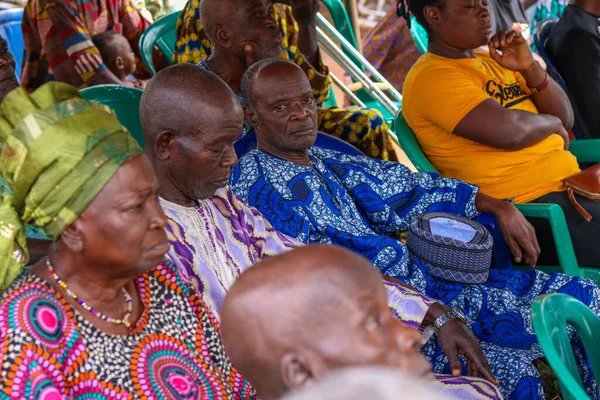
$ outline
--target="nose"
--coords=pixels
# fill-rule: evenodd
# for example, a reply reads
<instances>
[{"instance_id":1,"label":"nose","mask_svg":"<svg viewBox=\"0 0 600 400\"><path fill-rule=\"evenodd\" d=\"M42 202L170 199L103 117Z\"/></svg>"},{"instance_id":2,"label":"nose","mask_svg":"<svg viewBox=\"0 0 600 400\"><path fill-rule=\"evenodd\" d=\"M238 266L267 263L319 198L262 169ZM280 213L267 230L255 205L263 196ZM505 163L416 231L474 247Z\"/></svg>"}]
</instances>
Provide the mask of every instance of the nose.
<instances>
[{"instance_id":1,"label":"nose","mask_svg":"<svg viewBox=\"0 0 600 400\"><path fill-rule=\"evenodd\" d=\"M293 107L290 117L295 120L301 120L307 118L309 115L309 110L301 104L297 103L291 106Z\"/></svg>"},{"instance_id":2,"label":"nose","mask_svg":"<svg viewBox=\"0 0 600 400\"><path fill-rule=\"evenodd\" d=\"M480 12L480 16L485 19L490 19L491 16L490 11L487 5L484 5L483 2L480 2L480 6L479 8Z\"/></svg>"},{"instance_id":3,"label":"nose","mask_svg":"<svg viewBox=\"0 0 600 400\"><path fill-rule=\"evenodd\" d=\"M395 323L395 337L397 345L401 352L406 353L420 352L421 342L421 335L415 330L406 326L398 321L393 321L397 323Z\"/></svg>"},{"instance_id":4,"label":"nose","mask_svg":"<svg viewBox=\"0 0 600 400\"><path fill-rule=\"evenodd\" d=\"M237 163L238 159L235 150L234 146L232 144L224 154L221 160L221 166L225 168L230 168L234 167Z\"/></svg>"},{"instance_id":5,"label":"nose","mask_svg":"<svg viewBox=\"0 0 600 400\"><path fill-rule=\"evenodd\" d=\"M270 29L279 29L279 26L273 15L269 14L265 19L265 27L269 28Z\"/></svg>"},{"instance_id":6,"label":"nose","mask_svg":"<svg viewBox=\"0 0 600 400\"><path fill-rule=\"evenodd\" d=\"M157 199L153 204L151 211L150 222L150 229L155 230L164 230L166 226L167 220L159 201Z\"/></svg>"}]
</instances>

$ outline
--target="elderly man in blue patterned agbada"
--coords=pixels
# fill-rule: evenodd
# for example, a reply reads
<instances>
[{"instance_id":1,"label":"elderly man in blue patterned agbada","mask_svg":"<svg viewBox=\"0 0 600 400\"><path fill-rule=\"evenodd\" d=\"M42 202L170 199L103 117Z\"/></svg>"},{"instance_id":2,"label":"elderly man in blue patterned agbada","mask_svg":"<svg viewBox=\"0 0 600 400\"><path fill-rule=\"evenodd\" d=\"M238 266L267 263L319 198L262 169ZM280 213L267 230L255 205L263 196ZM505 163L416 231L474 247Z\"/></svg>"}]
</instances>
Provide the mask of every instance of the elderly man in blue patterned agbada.
<instances>
[{"instance_id":1,"label":"elderly man in blue patterned agbada","mask_svg":"<svg viewBox=\"0 0 600 400\"><path fill-rule=\"evenodd\" d=\"M403 165L360 156L349 156L339 152L312 147L316 138L316 108L307 78L297 66L282 60L264 60L252 66L247 72L242 83L246 118L255 127L259 148L241 157L230 178L231 189L246 203L257 208L276 229L305 243L327 243L341 245L366 256L383 273L411 285L423 294L463 311L472 322L472 327L499 381L502 394L509 399L544 399L542 385L533 361L544 356L532 328L530 311L532 302L539 295L556 292L574 295L600 316L600 291L593 281L560 274L546 274L539 271L491 270L487 282L480 285L449 282L433 278L419 259L409 255L405 246L396 236L398 232L407 230L412 219L426 212L440 211L473 218L483 211L495 215L516 260L534 266L540 253L535 234L530 225L511 203L494 199L480 192L478 187L455 179L447 179L435 174L413 173ZM573 336L574 349L582 370L588 393L595 399L596 387L587 358L577 337ZM423 350L434 366L434 372L447 373L450 367L438 343L429 340ZM287 91L280 91L284 81Z\"/></svg>"}]
</instances>

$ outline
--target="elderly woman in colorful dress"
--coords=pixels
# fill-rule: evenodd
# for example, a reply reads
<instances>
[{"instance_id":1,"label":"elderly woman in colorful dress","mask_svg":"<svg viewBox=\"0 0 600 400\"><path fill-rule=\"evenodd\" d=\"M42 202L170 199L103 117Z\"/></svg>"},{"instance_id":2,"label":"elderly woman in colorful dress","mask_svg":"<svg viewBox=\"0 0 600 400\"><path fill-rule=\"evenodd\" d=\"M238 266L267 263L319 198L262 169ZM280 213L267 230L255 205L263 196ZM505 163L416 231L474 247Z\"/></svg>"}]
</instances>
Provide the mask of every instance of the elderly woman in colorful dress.
<instances>
[{"instance_id":1,"label":"elderly woman in colorful dress","mask_svg":"<svg viewBox=\"0 0 600 400\"><path fill-rule=\"evenodd\" d=\"M0 398L65 398L127 399L170 398L236 399L249 396L250 386L231 365L223 350L217 322L198 295L172 264L162 261L169 247L165 231L166 220L157 198L158 184L150 164L135 141L104 106L85 101L73 87L60 83L48 83L29 96L23 88L11 92L0 107L0 138L3 142L2 165L6 180L14 193L0 196L0 282L3 292L0 298ZM42 227L54 241L49 256L27 269L28 253L23 225L27 222Z\"/></svg>"}]
</instances>

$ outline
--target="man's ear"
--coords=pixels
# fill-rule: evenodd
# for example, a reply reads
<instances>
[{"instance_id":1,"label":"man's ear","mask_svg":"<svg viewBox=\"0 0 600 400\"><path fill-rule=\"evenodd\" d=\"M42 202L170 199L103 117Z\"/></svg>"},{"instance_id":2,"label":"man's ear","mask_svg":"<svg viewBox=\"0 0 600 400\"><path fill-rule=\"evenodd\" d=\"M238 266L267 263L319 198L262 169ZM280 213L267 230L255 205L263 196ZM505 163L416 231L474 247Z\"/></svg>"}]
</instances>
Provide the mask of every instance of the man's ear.
<instances>
[{"instance_id":1,"label":"man's ear","mask_svg":"<svg viewBox=\"0 0 600 400\"><path fill-rule=\"evenodd\" d=\"M157 136L154 142L154 151L158 160L164 161L169 159L171 154L171 149L174 144L175 137L172 132L168 131L161 131Z\"/></svg>"},{"instance_id":2,"label":"man's ear","mask_svg":"<svg viewBox=\"0 0 600 400\"><path fill-rule=\"evenodd\" d=\"M231 48L233 44L231 38L231 36L227 29L225 29L222 25L218 24L220 25L216 25L215 30L215 35L214 33L215 40L221 47L226 48Z\"/></svg>"},{"instance_id":3,"label":"man's ear","mask_svg":"<svg viewBox=\"0 0 600 400\"><path fill-rule=\"evenodd\" d=\"M256 129L258 126L258 122L255 111L249 106L243 106L244 116L246 121L247 121Z\"/></svg>"},{"instance_id":4,"label":"man's ear","mask_svg":"<svg viewBox=\"0 0 600 400\"><path fill-rule=\"evenodd\" d=\"M84 248L84 222L82 219L78 219L69 226L64 230L60 237L60 239L64 245L68 247L72 252L79 253L83 252Z\"/></svg>"},{"instance_id":5,"label":"man's ear","mask_svg":"<svg viewBox=\"0 0 600 400\"><path fill-rule=\"evenodd\" d=\"M307 358L304 354L298 353L291 353L291 352L284 355L281 360L280 365L282 381L288 390L295 390L312 384L314 377Z\"/></svg>"},{"instance_id":6,"label":"man's ear","mask_svg":"<svg viewBox=\"0 0 600 400\"><path fill-rule=\"evenodd\" d=\"M125 69L125 66L123 58L119 56L118 55L115 59L115 65L118 70L122 70Z\"/></svg>"}]
</instances>

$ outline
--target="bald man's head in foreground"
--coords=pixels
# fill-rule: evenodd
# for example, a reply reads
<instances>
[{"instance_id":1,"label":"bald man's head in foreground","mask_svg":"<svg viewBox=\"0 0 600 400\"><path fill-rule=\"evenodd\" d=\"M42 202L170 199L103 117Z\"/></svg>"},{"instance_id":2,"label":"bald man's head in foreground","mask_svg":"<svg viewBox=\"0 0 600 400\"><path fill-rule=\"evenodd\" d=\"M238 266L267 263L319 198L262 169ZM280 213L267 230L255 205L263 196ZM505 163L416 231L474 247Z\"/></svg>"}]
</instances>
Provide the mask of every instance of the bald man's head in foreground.
<instances>
[{"instance_id":1,"label":"bald man's head in foreground","mask_svg":"<svg viewBox=\"0 0 600 400\"><path fill-rule=\"evenodd\" d=\"M388 307L386 290L381 276L368 260L346 249L321 245L309 245L262 261L245 272L232 287L225 300L222 311L222 329L225 348L233 363L250 381L264 400L276 399L289 391L309 385L331 371L345 367L373 365L388 366L422 376L430 373L431 367L419 351L421 338L418 332L401 324L393 315Z\"/></svg>"},{"instance_id":2,"label":"bald man's head in foreground","mask_svg":"<svg viewBox=\"0 0 600 400\"><path fill-rule=\"evenodd\" d=\"M243 128L243 112L239 101L227 84L216 75L202 68L192 64L177 64L164 69L157 73L149 83L143 94L140 107L140 117L144 134L145 150L151 161L161 185L161 196L168 200L182 205L193 204L198 200L210 197L220 188L227 184L231 167L238 163L233 144L239 137Z\"/></svg>"}]
</instances>

